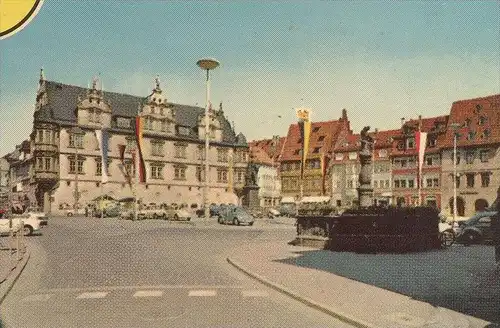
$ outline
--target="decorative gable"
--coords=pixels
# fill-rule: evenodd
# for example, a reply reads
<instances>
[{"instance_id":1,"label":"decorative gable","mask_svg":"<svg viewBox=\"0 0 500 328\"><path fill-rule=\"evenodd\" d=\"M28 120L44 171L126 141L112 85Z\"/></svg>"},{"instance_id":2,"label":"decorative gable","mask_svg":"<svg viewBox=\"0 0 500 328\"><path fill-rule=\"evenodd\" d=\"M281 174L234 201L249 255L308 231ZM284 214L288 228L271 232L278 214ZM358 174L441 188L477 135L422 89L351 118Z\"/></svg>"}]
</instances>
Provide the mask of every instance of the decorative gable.
<instances>
[{"instance_id":1,"label":"decorative gable","mask_svg":"<svg viewBox=\"0 0 500 328\"><path fill-rule=\"evenodd\" d=\"M100 91L97 88L98 79L94 76L92 83L92 88L88 90L85 98L79 97L77 107L77 122L81 125L92 125L110 127L112 110L109 103L105 101L102 89L102 83Z\"/></svg>"},{"instance_id":2,"label":"decorative gable","mask_svg":"<svg viewBox=\"0 0 500 328\"><path fill-rule=\"evenodd\" d=\"M144 121L144 130L149 131L168 134L175 134L175 113L172 105L168 104L160 86L161 85L158 76L155 80L155 87L152 91L151 95L147 97L146 101L142 105L139 111L139 115L143 117Z\"/></svg>"}]
</instances>

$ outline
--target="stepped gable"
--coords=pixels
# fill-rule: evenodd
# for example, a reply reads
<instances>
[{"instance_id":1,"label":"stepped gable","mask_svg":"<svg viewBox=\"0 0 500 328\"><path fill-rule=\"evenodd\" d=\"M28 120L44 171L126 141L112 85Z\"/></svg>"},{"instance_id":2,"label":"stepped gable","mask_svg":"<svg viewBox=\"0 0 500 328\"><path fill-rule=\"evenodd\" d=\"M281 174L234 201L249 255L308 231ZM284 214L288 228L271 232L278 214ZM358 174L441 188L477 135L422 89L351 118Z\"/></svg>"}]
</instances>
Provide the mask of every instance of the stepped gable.
<instances>
[{"instance_id":1,"label":"stepped gable","mask_svg":"<svg viewBox=\"0 0 500 328\"><path fill-rule=\"evenodd\" d=\"M324 153L329 156L332 152L338 136L341 130L345 125L341 118L340 120L335 120L320 122L312 122L309 146L308 159L311 155ZM300 131L298 123L290 125L281 157L281 161L294 161L301 160L301 156L299 152L302 148L302 144L300 136Z\"/></svg>"}]
</instances>

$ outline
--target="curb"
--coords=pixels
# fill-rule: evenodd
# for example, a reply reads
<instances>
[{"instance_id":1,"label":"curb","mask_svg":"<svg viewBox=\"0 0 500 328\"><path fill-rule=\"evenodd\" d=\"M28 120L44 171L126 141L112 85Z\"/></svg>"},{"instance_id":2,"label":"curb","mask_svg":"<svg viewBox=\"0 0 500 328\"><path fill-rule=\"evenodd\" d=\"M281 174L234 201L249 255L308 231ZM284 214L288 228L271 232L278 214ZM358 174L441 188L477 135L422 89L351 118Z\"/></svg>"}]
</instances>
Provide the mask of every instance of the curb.
<instances>
[{"instance_id":1,"label":"curb","mask_svg":"<svg viewBox=\"0 0 500 328\"><path fill-rule=\"evenodd\" d=\"M4 289L3 287L5 286L1 286L0 291L0 305L1 305L17 281L27 264L31 254L31 252L28 245L26 249L26 253L24 254L23 258L19 264L15 269L2 284L6 284ZM13 276L12 280L9 276Z\"/></svg>"},{"instance_id":2,"label":"curb","mask_svg":"<svg viewBox=\"0 0 500 328\"><path fill-rule=\"evenodd\" d=\"M363 328L381 328L374 325L352 317L346 314L341 311L316 302L309 298L301 296L295 292L281 285L274 283L267 279L257 274L250 271L239 263L235 261L229 257L226 257L227 262L242 272L267 286L284 294L308 306L356 327Z\"/></svg>"}]
</instances>

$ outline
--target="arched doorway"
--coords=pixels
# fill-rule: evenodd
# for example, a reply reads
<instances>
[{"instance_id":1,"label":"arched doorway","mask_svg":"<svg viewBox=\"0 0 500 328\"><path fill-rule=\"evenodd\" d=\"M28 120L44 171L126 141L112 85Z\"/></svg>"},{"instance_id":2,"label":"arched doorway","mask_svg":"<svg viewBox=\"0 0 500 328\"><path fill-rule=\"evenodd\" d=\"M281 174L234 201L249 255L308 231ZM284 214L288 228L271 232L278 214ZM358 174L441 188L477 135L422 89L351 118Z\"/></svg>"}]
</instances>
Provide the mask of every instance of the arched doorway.
<instances>
[{"instance_id":1,"label":"arched doorway","mask_svg":"<svg viewBox=\"0 0 500 328\"><path fill-rule=\"evenodd\" d=\"M465 202L463 198L459 196L457 196L457 201L456 199L457 205L457 215L460 216L464 216L465 212ZM449 204L451 213L453 213L454 209L453 205L454 205L453 197L451 197L449 201Z\"/></svg>"},{"instance_id":2,"label":"arched doorway","mask_svg":"<svg viewBox=\"0 0 500 328\"><path fill-rule=\"evenodd\" d=\"M475 202L475 210L476 212L480 211L484 211L487 209L489 205L487 200L480 198L482 199L477 199Z\"/></svg>"}]
</instances>

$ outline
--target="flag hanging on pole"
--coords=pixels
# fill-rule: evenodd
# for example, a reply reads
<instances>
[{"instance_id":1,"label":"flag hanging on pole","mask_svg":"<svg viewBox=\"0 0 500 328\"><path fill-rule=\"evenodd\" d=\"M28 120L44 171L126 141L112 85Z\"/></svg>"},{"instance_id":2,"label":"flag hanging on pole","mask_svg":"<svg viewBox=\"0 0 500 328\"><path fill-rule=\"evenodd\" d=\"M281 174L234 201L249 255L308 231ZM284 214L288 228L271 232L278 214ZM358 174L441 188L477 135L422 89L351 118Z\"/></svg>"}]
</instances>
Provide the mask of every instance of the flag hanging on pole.
<instances>
[{"instance_id":1,"label":"flag hanging on pole","mask_svg":"<svg viewBox=\"0 0 500 328\"><path fill-rule=\"evenodd\" d=\"M146 183L146 173L144 160L143 155L144 148L143 147L143 124L142 117L138 116L136 117L135 126L135 132L137 147L137 167L139 175L139 183Z\"/></svg>"},{"instance_id":2,"label":"flag hanging on pole","mask_svg":"<svg viewBox=\"0 0 500 328\"><path fill-rule=\"evenodd\" d=\"M419 130L416 134L416 144L418 155L418 171L419 175L418 179L418 183L419 189L421 186L422 167L424 159L424 158L427 139L427 133Z\"/></svg>"},{"instance_id":3,"label":"flag hanging on pole","mask_svg":"<svg viewBox=\"0 0 500 328\"><path fill-rule=\"evenodd\" d=\"M125 162L125 156L126 145L121 144L119 145L118 146L119 151L121 166L122 170L121 168L122 173L126 179L130 187L132 187L131 177L131 173L128 169Z\"/></svg>"},{"instance_id":4,"label":"flag hanging on pole","mask_svg":"<svg viewBox=\"0 0 500 328\"><path fill-rule=\"evenodd\" d=\"M302 151L301 166L301 170L300 174L302 180L303 178L305 165L306 163L309 145L310 134L311 128L310 114L310 110L305 108L298 108L297 111L297 116L299 120L298 124L299 126L300 134L302 142Z\"/></svg>"},{"instance_id":5,"label":"flag hanging on pole","mask_svg":"<svg viewBox=\"0 0 500 328\"><path fill-rule=\"evenodd\" d=\"M95 132L101 154L101 166L102 170L101 177L101 182L104 184L108 182L108 164L107 166L108 160L108 141L109 143L108 134L108 130L104 128L103 128L99 130L95 130Z\"/></svg>"}]
</instances>

